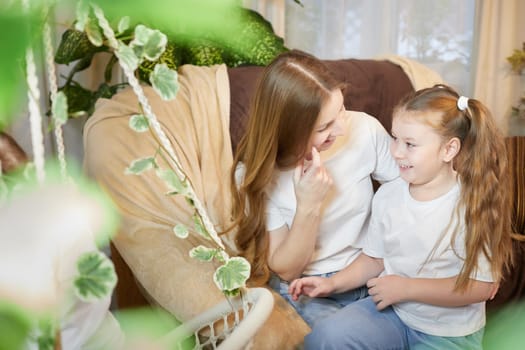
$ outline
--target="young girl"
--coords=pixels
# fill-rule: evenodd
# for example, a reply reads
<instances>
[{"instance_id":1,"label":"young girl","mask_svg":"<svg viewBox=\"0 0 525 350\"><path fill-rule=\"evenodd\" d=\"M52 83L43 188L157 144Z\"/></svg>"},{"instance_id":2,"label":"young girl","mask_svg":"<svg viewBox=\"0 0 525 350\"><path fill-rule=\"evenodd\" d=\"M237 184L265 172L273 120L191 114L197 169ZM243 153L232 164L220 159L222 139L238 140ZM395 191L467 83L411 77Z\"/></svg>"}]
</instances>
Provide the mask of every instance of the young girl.
<instances>
[{"instance_id":1,"label":"young girl","mask_svg":"<svg viewBox=\"0 0 525 350\"><path fill-rule=\"evenodd\" d=\"M392 130L393 139L390 150L399 167L401 178L381 186L373 200L370 227L363 243L363 252L355 262L331 278L309 277L296 280L290 285L290 292L295 299L301 294L319 296L342 292L367 282L369 297L353 303L317 324L305 339L305 349L481 349L485 317L485 301L494 295L504 267L511 262L510 192L507 182L507 161L503 138L488 111L479 101L461 96L448 87L441 85L421 90L404 99L394 111Z\"/></svg>"}]
</instances>

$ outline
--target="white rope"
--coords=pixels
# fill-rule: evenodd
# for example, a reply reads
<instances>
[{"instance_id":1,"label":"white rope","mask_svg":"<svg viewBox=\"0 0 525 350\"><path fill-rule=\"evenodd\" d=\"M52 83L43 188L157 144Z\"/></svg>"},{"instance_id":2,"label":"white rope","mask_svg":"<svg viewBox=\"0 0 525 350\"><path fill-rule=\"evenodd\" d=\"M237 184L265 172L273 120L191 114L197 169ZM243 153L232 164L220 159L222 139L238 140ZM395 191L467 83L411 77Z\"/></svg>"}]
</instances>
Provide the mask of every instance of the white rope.
<instances>
[{"instance_id":1,"label":"white rope","mask_svg":"<svg viewBox=\"0 0 525 350\"><path fill-rule=\"evenodd\" d=\"M33 156L33 161L35 166L37 181L41 184L45 181L44 159L44 146L42 126L42 118L39 106L40 96L40 91L38 85L38 81L33 51L31 47L26 48L26 79L28 87L28 104ZM29 11L29 5L28 0L23 0L22 3L25 11Z\"/></svg>"},{"instance_id":2,"label":"white rope","mask_svg":"<svg viewBox=\"0 0 525 350\"><path fill-rule=\"evenodd\" d=\"M43 29L43 40L46 66L48 75L48 83L50 92L51 106L54 105L58 91L55 66L54 62L53 47L51 37L51 28L47 17ZM57 149L57 153L62 179L67 179L67 169L65 157L65 149L63 135L62 125L55 121L54 132Z\"/></svg>"},{"instance_id":3,"label":"white rope","mask_svg":"<svg viewBox=\"0 0 525 350\"><path fill-rule=\"evenodd\" d=\"M152 110L150 105L139 82L132 71L122 60L118 60L130 85L135 93L152 128L170 157L175 163L175 170L179 178L183 179L187 176L181 171L182 167L175 153L169 140L164 132L161 128L156 116ZM224 245L207 215L205 209L196 195L192 187L189 183L187 196L192 200L197 211L200 216L207 231L214 241L223 249L225 249ZM113 30L104 16L103 12L98 6L91 4L94 10L95 15L110 45L117 51L120 45L115 36Z\"/></svg>"}]
</instances>

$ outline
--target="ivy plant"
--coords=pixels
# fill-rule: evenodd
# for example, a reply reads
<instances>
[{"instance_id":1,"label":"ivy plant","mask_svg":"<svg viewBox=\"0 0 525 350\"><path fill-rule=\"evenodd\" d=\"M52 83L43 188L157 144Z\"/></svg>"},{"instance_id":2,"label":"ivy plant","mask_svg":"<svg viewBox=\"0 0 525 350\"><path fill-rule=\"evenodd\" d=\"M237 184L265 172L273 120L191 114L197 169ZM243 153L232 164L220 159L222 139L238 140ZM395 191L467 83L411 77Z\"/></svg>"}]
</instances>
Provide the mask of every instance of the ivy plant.
<instances>
[{"instance_id":1,"label":"ivy plant","mask_svg":"<svg viewBox=\"0 0 525 350\"><path fill-rule=\"evenodd\" d=\"M79 0L75 23L63 33L55 54L55 62L59 64L72 65L60 89L68 98L68 117L91 116L96 102L100 98L111 98L118 90L127 85L127 82L112 82L113 70L118 60L125 61L133 70L141 83L162 86L162 77L175 72L178 67L184 64L203 65L225 64L230 67L236 67L242 65L266 65L279 54L288 50L284 44L284 40L274 33L271 24L256 12L239 6L232 8L227 21L210 12L200 14L203 19L186 19L186 23L167 25L165 21L158 20L166 27L164 31L153 29L156 25L144 18L136 20L126 16L118 20L113 20L115 37L122 45L116 50L104 34L88 2ZM76 74L89 68L94 59L101 53L109 55L104 73L103 82L94 90L85 87L75 79ZM196 25L192 22L200 23L210 16L209 22L221 23L219 27L205 32L206 25ZM180 9L175 16L184 16L185 11L194 14L189 8ZM191 1L179 1L170 5L184 6ZM218 3L208 0L208 7L219 6ZM153 69L158 70L152 78ZM107 8L114 5L104 4ZM167 68L173 72L168 73ZM103 2L97 1L102 6Z\"/></svg>"},{"instance_id":2,"label":"ivy plant","mask_svg":"<svg viewBox=\"0 0 525 350\"><path fill-rule=\"evenodd\" d=\"M215 271L213 279L218 288L226 295L237 295L245 285L251 270L249 262L241 257L229 257L221 240L213 228L207 227L206 222L210 222L205 211L199 210L195 203L197 199L186 174L179 164L175 159L176 168L161 168L156 158L173 158L165 148L165 145L159 144L156 154L133 160L124 171L126 175L140 175L147 171L153 171L166 185L166 195L180 195L185 197L188 205L192 206L194 212L192 216L193 227L187 227L181 223L174 226L173 231L176 237L183 239L187 238L191 232L200 236L210 243L210 247L201 246L195 247L188 252L191 257L201 261L217 261L220 265ZM118 33L128 30L127 25L129 21L125 18L120 19L116 32L107 22L101 9L94 5L90 7L79 7L77 17L77 29L83 29L92 45L100 45L104 42L108 42L124 72L135 72L144 61L154 62L165 52L168 41L166 35L158 30L147 27L141 24L132 29L133 39L127 43L118 39ZM155 63L149 77L153 89L160 95L163 100L171 100L175 97L179 88L177 72L163 63ZM129 126L138 133L143 133L151 128L148 116L143 114L130 116ZM89 278L84 275L82 279L75 283L83 288L79 296L86 297L83 293L88 292L96 296L99 287L101 289L105 286L91 283L91 289L84 287L88 284L83 282L94 282L93 278ZM132 76L127 76L135 92L139 94L139 101L145 97L137 83ZM102 266L103 261L99 262L92 257L83 262L88 268L97 263ZM91 18L96 18L98 22L93 22ZM108 276L100 270L100 274Z\"/></svg>"}]
</instances>

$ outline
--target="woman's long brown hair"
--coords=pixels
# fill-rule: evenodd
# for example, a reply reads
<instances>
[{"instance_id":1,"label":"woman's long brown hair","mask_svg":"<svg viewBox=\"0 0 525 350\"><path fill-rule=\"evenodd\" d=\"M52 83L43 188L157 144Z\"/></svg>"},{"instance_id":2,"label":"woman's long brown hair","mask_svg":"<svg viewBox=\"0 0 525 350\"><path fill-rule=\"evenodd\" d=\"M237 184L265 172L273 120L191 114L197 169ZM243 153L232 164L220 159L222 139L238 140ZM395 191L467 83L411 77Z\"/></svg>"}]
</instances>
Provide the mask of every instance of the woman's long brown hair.
<instances>
[{"instance_id":1,"label":"woman's long brown hair","mask_svg":"<svg viewBox=\"0 0 525 350\"><path fill-rule=\"evenodd\" d=\"M405 98L395 110L394 115L403 111L437 111L441 117L438 121L428 118L424 121L446 140L456 137L461 141L461 149L453 161L454 168L458 173L461 184L461 192L458 207L458 213L464 212L465 231L465 260L456 282L456 290L464 290L468 285L471 277L478 268L478 257L483 253L491 265L494 280L498 282L502 277L503 269L510 266L513 259L511 217L511 202L510 183L507 154L503 135L495 123L488 109L479 100L469 99L467 108L462 112L457 106L459 95L448 86L438 85L432 88L420 90ZM456 228L452 238L453 243L458 233Z\"/></svg>"},{"instance_id":2,"label":"woman's long brown hair","mask_svg":"<svg viewBox=\"0 0 525 350\"><path fill-rule=\"evenodd\" d=\"M247 130L237 148L231 173L233 200L233 227L237 228L236 243L241 255L248 259L252 266L251 285L258 285L266 283L269 277L269 269L267 264L268 246L268 237L266 227L266 191L276 169L291 169L304 157L309 139L312 133L322 106L334 90L342 88L342 84L335 80L328 69L315 57L295 51L290 51L279 56L265 69L259 82L251 105ZM244 169L244 176L242 180L236 179L236 171L241 162Z\"/></svg>"}]
</instances>

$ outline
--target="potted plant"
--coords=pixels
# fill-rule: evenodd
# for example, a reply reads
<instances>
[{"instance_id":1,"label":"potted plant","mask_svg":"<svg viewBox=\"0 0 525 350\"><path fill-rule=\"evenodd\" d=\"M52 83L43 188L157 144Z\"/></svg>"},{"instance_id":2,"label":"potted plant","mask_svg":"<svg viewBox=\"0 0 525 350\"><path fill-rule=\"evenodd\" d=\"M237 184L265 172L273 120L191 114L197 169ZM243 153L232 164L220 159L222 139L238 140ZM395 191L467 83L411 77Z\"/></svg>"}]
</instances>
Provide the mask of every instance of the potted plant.
<instances>
[{"instance_id":1,"label":"potted plant","mask_svg":"<svg viewBox=\"0 0 525 350\"><path fill-rule=\"evenodd\" d=\"M522 45L521 50L515 49L511 56L507 57L507 61L510 63L512 71L516 73L521 76L522 91L522 95L519 100L517 105L512 107L512 116L522 119L525 119L525 41Z\"/></svg>"}]
</instances>

